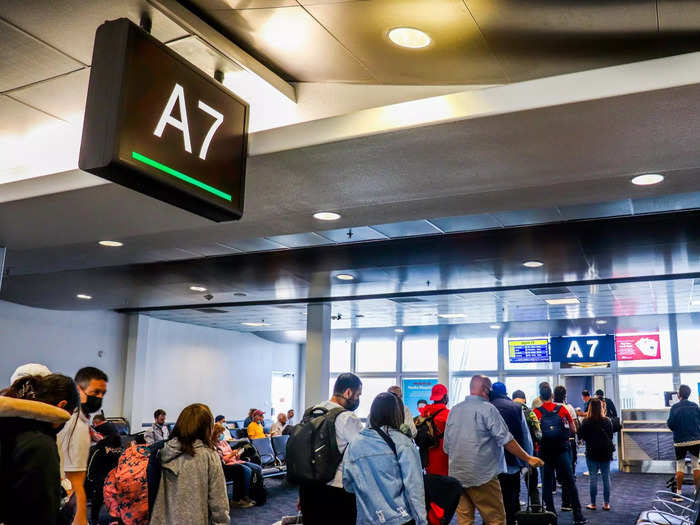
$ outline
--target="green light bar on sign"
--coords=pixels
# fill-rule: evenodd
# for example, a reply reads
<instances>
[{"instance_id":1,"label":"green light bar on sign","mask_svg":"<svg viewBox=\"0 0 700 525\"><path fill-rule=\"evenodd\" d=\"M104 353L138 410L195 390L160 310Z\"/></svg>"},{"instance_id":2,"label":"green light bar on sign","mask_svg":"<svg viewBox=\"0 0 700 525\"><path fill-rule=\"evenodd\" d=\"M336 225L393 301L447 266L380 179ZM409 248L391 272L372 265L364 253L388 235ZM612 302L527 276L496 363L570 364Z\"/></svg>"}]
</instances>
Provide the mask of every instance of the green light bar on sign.
<instances>
[{"instance_id":1,"label":"green light bar on sign","mask_svg":"<svg viewBox=\"0 0 700 525\"><path fill-rule=\"evenodd\" d=\"M137 152L133 151L132 154L132 158L172 176L202 189L228 201L232 201L232 196L218 189L187 175L156 161Z\"/></svg>"}]
</instances>

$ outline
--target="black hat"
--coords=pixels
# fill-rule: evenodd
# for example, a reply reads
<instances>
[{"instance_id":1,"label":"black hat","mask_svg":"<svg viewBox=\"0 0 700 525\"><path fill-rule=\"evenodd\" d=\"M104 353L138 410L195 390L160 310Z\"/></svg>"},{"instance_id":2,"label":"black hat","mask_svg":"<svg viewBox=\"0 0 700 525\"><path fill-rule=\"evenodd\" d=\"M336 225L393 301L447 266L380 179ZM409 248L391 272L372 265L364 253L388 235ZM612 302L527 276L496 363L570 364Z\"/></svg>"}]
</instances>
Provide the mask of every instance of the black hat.
<instances>
[{"instance_id":1,"label":"black hat","mask_svg":"<svg viewBox=\"0 0 700 525\"><path fill-rule=\"evenodd\" d=\"M512 398L515 399L526 399L526 397L525 393L521 390L517 390L512 393Z\"/></svg>"},{"instance_id":2,"label":"black hat","mask_svg":"<svg viewBox=\"0 0 700 525\"><path fill-rule=\"evenodd\" d=\"M601 389L597 389L595 393L595 396L600 397L604 397L604 391Z\"/></svg>"},{"instance_id":3,"label":"black hat","mask_svg":"<svg viewBox=\"0 0 700 525\"><path fill-rule=\"evenodd\" d=\"M222 420L225 420L225 416L223 415L217 415L215 419L215 422L218 422Z\"/></svg>"}]
</instances>

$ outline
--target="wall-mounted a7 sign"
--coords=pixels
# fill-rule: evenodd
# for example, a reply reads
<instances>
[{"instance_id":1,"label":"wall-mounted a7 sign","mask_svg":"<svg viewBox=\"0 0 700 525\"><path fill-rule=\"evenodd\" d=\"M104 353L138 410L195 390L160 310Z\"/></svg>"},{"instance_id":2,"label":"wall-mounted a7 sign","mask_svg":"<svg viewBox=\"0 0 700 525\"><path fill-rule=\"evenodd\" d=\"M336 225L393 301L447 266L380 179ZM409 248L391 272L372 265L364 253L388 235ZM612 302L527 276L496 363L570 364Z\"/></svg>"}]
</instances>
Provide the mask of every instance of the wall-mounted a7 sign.
<instances>
[{"instance_id":1,"label":"wall-mounted a7 sign","mask_svg":"<svg viewBox=\"0 0 700 525\"><path fill-rule=\"evenodd\" d=\"M79 162L80 169L215 221L240 220L243 210L249 105L127 19L104 22L98 29L95 40Z\"/></svg>"}]
</instances>

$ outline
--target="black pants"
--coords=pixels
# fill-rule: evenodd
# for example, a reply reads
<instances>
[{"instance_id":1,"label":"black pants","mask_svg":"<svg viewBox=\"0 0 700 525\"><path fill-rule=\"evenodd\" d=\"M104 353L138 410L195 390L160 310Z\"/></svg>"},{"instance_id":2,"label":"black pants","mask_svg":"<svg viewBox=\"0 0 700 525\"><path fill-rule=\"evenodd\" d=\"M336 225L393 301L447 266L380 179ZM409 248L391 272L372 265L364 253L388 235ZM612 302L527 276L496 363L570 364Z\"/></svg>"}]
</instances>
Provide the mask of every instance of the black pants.
<instances>
[{"instance_id":1,"label":"black pants","mask_svg":"<svg viewBox=\"0 0 700 525\"><path fill-rule=\"evenodd\" d=\"M515 515L520 509L520 472L513 474L499 474L498 478L500 483L504 506L506 514L506 525L513 525L515 522Z\"/></svg>"},{"instance_id":2,"label":"black pants","mask_svg":"<svg viewBox=\"0 0 700 525\"><path fill-rule=\"evenodd\" d=\"M551 487L555 487L554 476L554 472L562 485L562 500L567 502L573 510L574 522L582 521L582 515L580 502L574 477L571 468L570 450L568 446L561 453L545 454L542 458L545 462L543 469L543 498L547 510L554 512L554 502Z\"/></svg>"},{"instance_id":3,"label":"black pants","mask_svg":"<svg viewBox=\"0 0 700 525\"><path fill-rule=\"evenodd\" d=\"M304 525L327 525L331 522L335 525L355 525L357 517L356 499L354 494L349 493L340 488L333 487L320 483L300 485L299 491L300 504Z\"/></svg>"},{"instance_id":4,"label":"black pants","mask_svg":"<svg viewBox=\"0 0 700 525\"><path fill-rule=\"evenodd\" d=\"M537 507L541 506L541 502L540 495L538 487L539 479L539 470L533 467L529 467L526 476L526 482L528 489L528 496L529 504L533 506Z\"/></svg>"},{"instance_id":5,"label":"black pants","mask_svg":"<svg viewBox=\"0 0 700 525\"><path fill-rule=\"evenodd\" d=\"M577 445L575 439L571 439L569 440L571 459L571 463L572 473L574 478L576 477L577 455ZM568 500L568 495L566 491L562 491L562 507L571 507L570 503Z\"/></svg>"}]
</instances>

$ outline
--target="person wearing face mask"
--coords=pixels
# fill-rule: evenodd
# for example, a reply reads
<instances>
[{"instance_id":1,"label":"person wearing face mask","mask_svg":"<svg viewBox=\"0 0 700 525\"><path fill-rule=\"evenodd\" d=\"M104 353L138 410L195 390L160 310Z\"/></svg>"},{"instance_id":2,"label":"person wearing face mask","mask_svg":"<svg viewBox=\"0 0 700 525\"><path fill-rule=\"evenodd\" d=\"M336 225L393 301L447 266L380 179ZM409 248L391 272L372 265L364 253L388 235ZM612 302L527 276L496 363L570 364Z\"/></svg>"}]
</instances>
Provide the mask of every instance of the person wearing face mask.
<instances>
[{"instance_id":1,"label":"person wearing face mask","mask_svg":"<svg viewBox=\"0 0 700 525\"><path fill-rule=\"evenodd\" d=\"M58 374L51 374L44 376L24 376L15 381L0 398L0 523L11 525L34 523L53 525L57 522L61 498L59 457L56 442L57 431L70 419L70 415L79 406L79 398L75 384L71 378Z\"/></svg>"},{"instance_id":2,"label":"person wearing face mask","mask_svg":"<svg viewBox=\"0 0 700 525\"><path fill-rule=\"evenodd\" d=\"M253 414L253 419L251 423L247 426L248 438L252 440L265 438L269 437L264 431L264 412L260 410L256 410Z\"/></svg>"},{"instance_id":3,"label":"person wearing face mask","mask_svg":"<svg viewBox=\"0 0 700 525\"><path fill-rule=\"evenodd\" d=\"M102 400L107 391L108 376L102 371L94 367L86 367L81 369L76 373L75 380L80 398L80 410L76 411L66 425L58 434L58 445L65 477L69 480L76 497L76 514L73 525L87 525L87 498L84 487L91 440L90 436L89 415L99 411L102 406Z\"/></svg>"},{"instance_id":4,"label":"person wearing face mask","mask_svg":"<svg viewBox=\"0 0 700 525\"><path fill-rule=\"evenodd\" d=\"M473 525L475 517L475 510L479 511L485 525L504 525L507 520L498 476L508 471L504 452L508 452L518 459L532 467L539 467L543 465L543 461L527 453L518 443L509 430L507 425L497 408L489 402L491 390L491 379L482 375L474 375L470 382L470 394L465 400L453 407L449 415L445 431L443 448L449 457L449 475L457 479L462 485L462 492L457 509L458 525Z\"/></svg>"},{"instance_id":5,"label":"person wearing face mask","mask_svg":"<svg viewBox=\"0 0 700 525\"><path fill-rule=\"evenodd\" d=\"M356 496L343 490L343 474L342 460L338 465L334 478L327 483L314 482L299 484L299 505L306 525L327 525L330 521L335 525L355 525L357 517ZM340 408L340 412L335 419L334 424L337 447L342 457L349 443L353 441L363 429L363 424L354 412L358 408L362 391L362 383L359 377L351 373L344 373L339 375L335 383L332 396L330 400L308 409L305 413L305 418L315 410L320 408L330 411Z\"/></svg>"},{"instance_id":6,"label":"person wearing face mask","mask_svg":"<svg viewBox=\"0 0 700 525\"><path fill-rule=\"evenodd\" d=\"M257 504L251 498L253 487L254 475L257 471L257 476L262 479L262 467L254 463L243 461L241 457L243 451L242 447L234 451L226 440L224 435L225 427L220 423L215 423L213 433L213 438L216 445L217 452L221 458L225 477L227 481L233 481L233 488L231 506L239 508L248 508Z\"/></svg>"}]
</instances>

